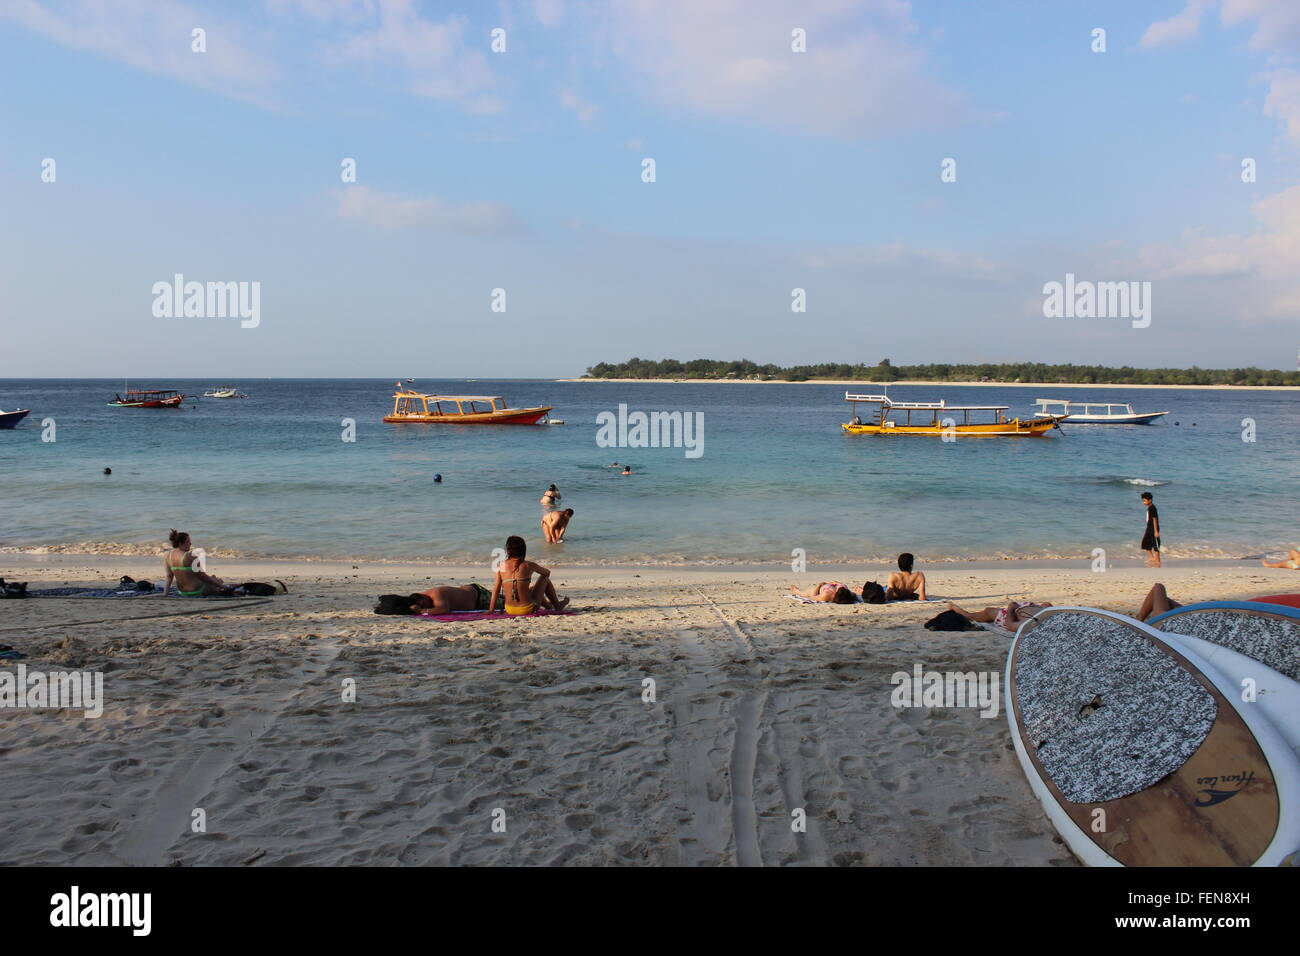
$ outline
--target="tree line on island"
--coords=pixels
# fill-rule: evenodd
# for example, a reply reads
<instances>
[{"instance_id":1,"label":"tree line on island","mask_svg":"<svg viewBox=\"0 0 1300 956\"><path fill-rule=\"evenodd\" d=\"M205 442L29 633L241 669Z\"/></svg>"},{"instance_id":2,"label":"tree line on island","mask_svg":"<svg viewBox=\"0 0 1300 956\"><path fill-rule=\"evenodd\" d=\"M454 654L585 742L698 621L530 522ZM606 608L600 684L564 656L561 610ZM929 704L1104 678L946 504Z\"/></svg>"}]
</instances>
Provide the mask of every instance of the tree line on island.
<instances>
[{"instance_id":1,"label":"tree line on island","mask_svg":"<svg viewBox=\"0 0 1300 956\"><path fill-rule=\"evenodd\" d=\"M1250 368L1220 369L1107 367L1094 365L1019 363L893 365L887 358L875 365L834 363L781 367L770 363L761 365L748 360L730 361L699 359L684 361L669 359L656 361L634 358L622 363L598 363L588 368L583 378L606 379L720 379L797 382L820 379L885 383L903 380L946 382L981 382L1074 384L1193 385L1275 386L1300 384L1300 372Z\"/></svg>"}]
</instances>

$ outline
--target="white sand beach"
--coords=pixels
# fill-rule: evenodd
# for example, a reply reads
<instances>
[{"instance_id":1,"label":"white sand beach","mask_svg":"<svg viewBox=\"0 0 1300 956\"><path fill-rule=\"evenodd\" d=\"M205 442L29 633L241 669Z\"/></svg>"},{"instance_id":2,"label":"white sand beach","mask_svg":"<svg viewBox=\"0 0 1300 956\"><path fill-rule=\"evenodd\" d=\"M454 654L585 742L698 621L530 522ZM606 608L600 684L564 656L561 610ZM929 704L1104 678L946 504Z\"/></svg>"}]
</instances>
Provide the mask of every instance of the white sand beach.
<instances>
[{"instance_id":1,"label":"white sand beach","mask_svg":"<svg viewBox=\"0 0 1300 956\"><path fill-rule=\"evenodd\" d=\"M694 865L1076 865L1031 794L1012 749L1004 714L984 719L976 710L891 707L891 673L913 669L1002 672L1008 640L999 634L928 632L920 626L944 605L803 605L787 599L787 585L836 576L829 572L557 568L553 579L580 612L573 616L450 623L373 615L375 595L485 578L481 569L334 563L223 562L216 571L228 580L285 580L291 593L264 601L30 599L0 602L0 642L25 653L28 669L102 671L106 710L97 720L69 711L4 710L2 864L170 865L671 864ZM995 567L929 569L931 595L976 608L1019 597L1132 611L1157 579L1182 602L1296 590L1300 578L1254 566L1186 562L1161 570L1121 568L1094 574L1083 565L1025 566L1004 562ZM156 577L158 558L5 554L0 576L45 587ZM888 568L839 570L846 581L885 580ZM806 812L806 833L791 830L797 810ZM655 701L643 702L646 679L654 680ZM343 701L345 682L355 682L355 702ZM191 829L201 809L207 832Z\"/></svg>"}]
</instances>

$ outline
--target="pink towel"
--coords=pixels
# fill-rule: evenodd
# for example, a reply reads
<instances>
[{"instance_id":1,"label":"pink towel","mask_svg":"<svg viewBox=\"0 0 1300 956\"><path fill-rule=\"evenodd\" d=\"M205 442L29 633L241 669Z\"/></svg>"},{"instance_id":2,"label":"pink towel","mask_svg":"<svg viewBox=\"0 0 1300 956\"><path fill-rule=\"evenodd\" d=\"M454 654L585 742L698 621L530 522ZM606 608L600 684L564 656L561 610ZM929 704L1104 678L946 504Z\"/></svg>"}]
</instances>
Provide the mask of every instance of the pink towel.
<instances>
[{"instance_id":1,"label":"pink towel","mask_svg":"<svg viewBox=\"0 0 1300 956\"><path fill-rule=\"evenodd\" d=\"M424 613L416 616L421 618L442 621L469 621L491 619L523 618L536 616L553 615L571 615L577 612L570 610L557 611L547 610L536 610L530 614L524 615L509 615L504 612L473 611L469 612L456 612L445 614L438 614Z\"/></svg>"}]
</instances>

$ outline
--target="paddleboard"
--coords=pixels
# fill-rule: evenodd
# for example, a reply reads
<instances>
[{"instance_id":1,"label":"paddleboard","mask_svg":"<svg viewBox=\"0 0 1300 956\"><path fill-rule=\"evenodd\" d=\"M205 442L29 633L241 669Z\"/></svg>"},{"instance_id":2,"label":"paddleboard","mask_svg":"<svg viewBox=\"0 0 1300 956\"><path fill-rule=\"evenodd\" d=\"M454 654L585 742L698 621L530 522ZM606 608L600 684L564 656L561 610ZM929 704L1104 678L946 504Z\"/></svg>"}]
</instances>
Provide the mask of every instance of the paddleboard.
<instances>
[{"instance_id":1,"label":"paddleboard","mask_svg":"<svg viewBox=\"0 0 1300 956\"><path fill-rule=\"evenodd\" d=\"M1256 602L1210 602L1182 607L1150 619L1149 624L1165 634L1167 640L1189 648L1231 680L1237 690L1238 701L1259 706L1300 758L1300 609ZM1254 699L1242 701L1243 696Z\"/></svg>"},{"instance_id":2,"label":"paddleboard","mask_svg":"<svg viewBox=\"0 0 1300 956\"><path fill-rule=\"evenodd\" d=\"M1213 866L1277 865L1300 848L1300 759L1261 708L1240 704L1237 685L1189 648L1174 644L1153 628L1119 614L1088 608L1052 607L1021 626L1011 646L1006 667L1007 714L1015 749L1033 791L1067 845L1086 865Z\"/></svg>"}]
</instances>

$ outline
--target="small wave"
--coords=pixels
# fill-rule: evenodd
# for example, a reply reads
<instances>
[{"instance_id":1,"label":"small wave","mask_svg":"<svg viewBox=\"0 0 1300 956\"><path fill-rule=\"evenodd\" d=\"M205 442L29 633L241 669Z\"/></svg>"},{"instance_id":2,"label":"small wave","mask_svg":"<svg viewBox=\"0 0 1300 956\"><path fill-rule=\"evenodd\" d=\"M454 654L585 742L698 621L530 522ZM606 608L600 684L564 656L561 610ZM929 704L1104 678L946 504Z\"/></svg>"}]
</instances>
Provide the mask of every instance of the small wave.
<instances>
[{"instance_id":1,"label":"small wave","mask_svg":"<svg viewBox=\"0 0 1300 956\"><path fill-rule=\"evenodd\" d=\"M1168 482L1153 479L1141 478L1127 478L1122 480L1126 484L1149 487L1156 487L1168 484Z\"/></svg>"}]
</instances>

